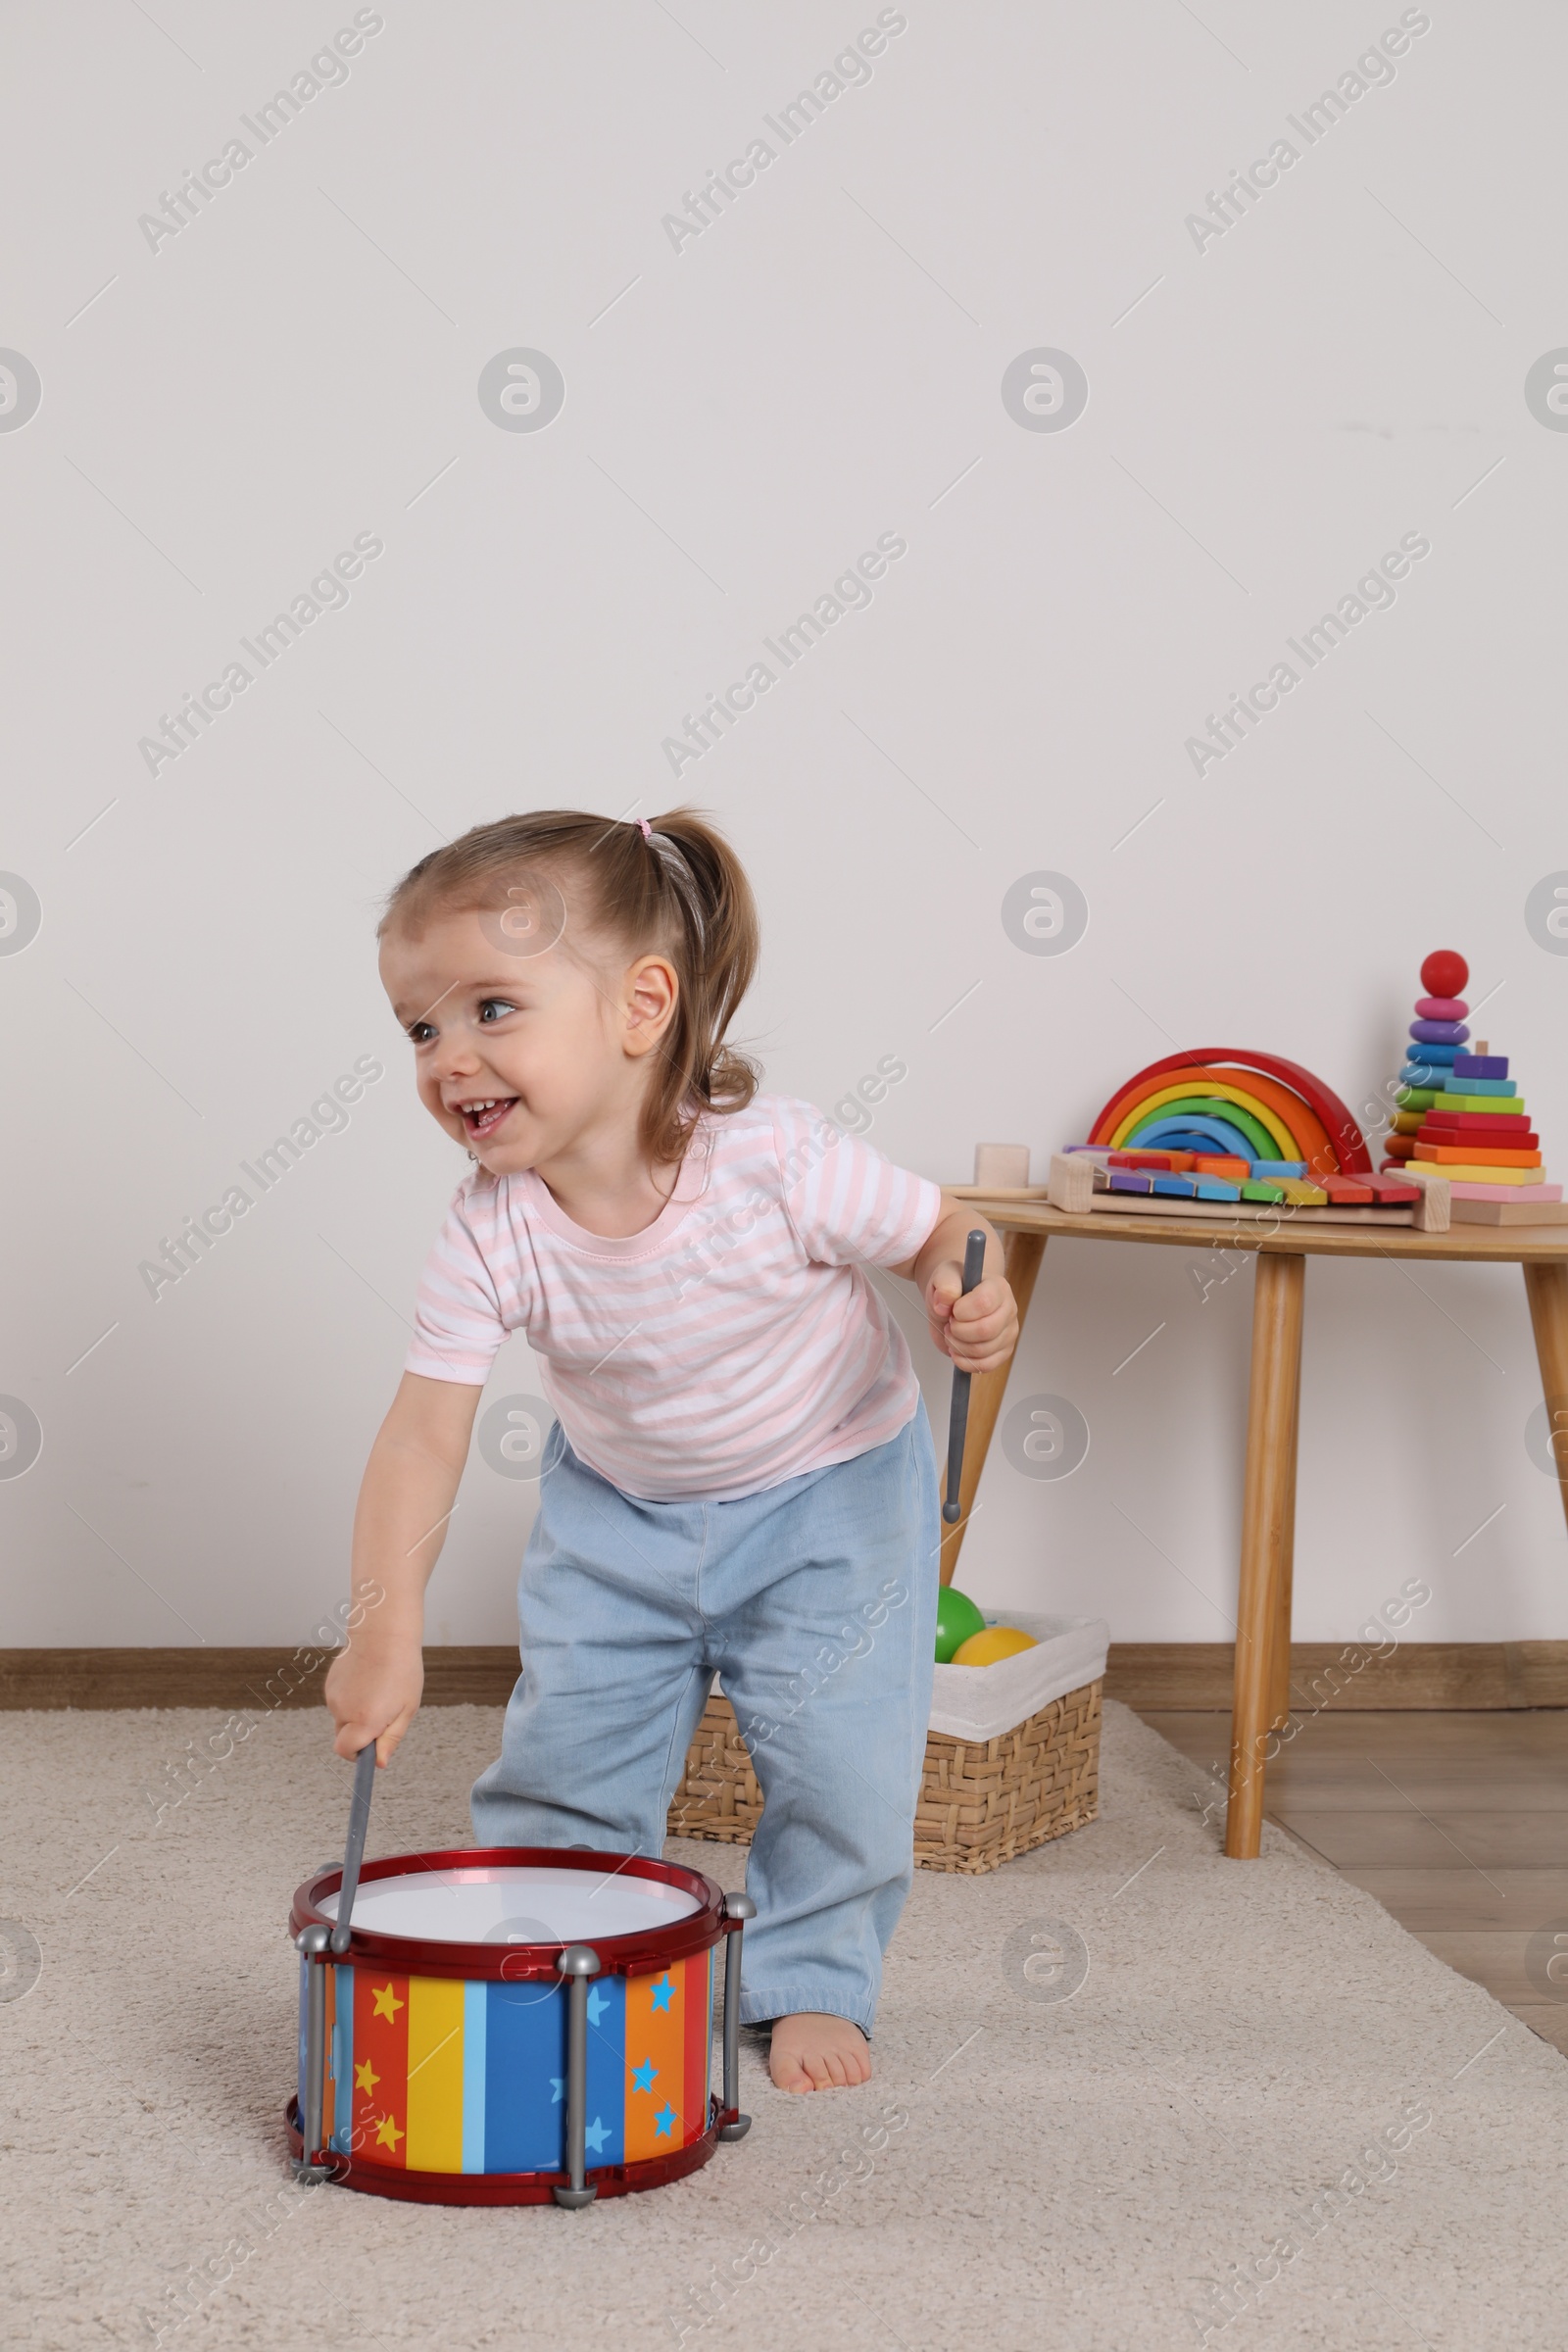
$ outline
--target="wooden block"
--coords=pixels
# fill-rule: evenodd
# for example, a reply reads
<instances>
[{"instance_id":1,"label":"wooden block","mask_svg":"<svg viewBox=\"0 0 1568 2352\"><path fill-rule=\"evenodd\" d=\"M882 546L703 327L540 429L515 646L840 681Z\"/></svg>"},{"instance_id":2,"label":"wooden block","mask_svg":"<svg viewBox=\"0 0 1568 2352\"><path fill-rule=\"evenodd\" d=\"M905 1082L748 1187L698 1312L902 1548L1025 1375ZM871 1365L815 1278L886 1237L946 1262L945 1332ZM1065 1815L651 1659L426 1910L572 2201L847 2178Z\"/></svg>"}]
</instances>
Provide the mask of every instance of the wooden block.
<instances>
[{"instance_id":1,"label":"wooden block","mask_svg":"<svg viewBox=\"0 0 1568 2352\"><path fill-rule=\"evenodd\" d=\"M1029 1187L1030 1148L1026 1145L978 1144L975 1149L974 1169L974 1185L978 1188L1004 1190Z\"/></svg>"},{"instance_id":2,"label":"wooden block","mask_svg":"<svg viewBox=\"0 0 1568 2352\"><path fill-rule=\"evenodd\" d=\"M1305 1161L1258 1159L1251 1164L1251 1175L1258 1180L1292 1179L1303 1180L1307 1173Z\"/></svg>"},{"instance_id":3,"label":"wooden block","mask_svg":"<svg viewBox=\"0 0 1568 2352\"><path fill-rule=\"evenodd\" d=\"M1413 1156L1438 1164L1467 1162L1512 1168L1535 1168L1544 1164L1539 1151L1519 1150L1483 1143L1479 1138L1463 1138L1450 1143L1423 1139L1417 1140Z\"/></svg>"},{"instance_id":4,"label":"wooden block","mask_svg":"<svg viewBox=\"0 0 1568 2352\"><path fill-rule=\"evenodd\" d=\"M1402 1085L1396 1092L1396 1102L1401 1109L1427 1109L1440 1099L1440 1092L1434 1088ZM1448 1098L1451 1105L1454 1099Z\"/></svg>"},{"instance_id":5,"label":"wooden block","mask_svg":"<svg viewBox=\"0 0 1568 2352\"><path fill-rule=\"evenodd\" d=\"M1049 1199L1049 1188L1043 1184L1029 1187L1009 1188L995 1188L960 1185L947 1185L942 1188L956 1200L976 1200L984 1201L1020 1201L1029 1200L1047 1202Z\"/></svg>"},{"instance_id":6,"label":"wooden block","mask_svg":"<svg viewBox=\"0 0 1568 2352\"><path fill-rule=\"evenodd\" d=\"M1250 1174L1250 1163L1247 1160L1231 1155L1195 1154L1194 1173L1233 1183L1239 1183L1248 1179Z\"/></svg>"},{"instance_id":7,"label":"wooden block","mask_svg":"<svg viewBox=\"0 0 1568 2352\"><path fill-rule=\"evenodd\" d=\"M1361 1180L1340 1176L1324 1176L1319 1181L1332 1205L1345 1205L1373 1201L1375 1196L1369 1184Z\"/></svg>"},{"instance_id":8,"label":"wooden block","mask_svg":"<svg viewBox=\"0 0 1568 2352\"><path fill-rule=\"evenodd\" d=\"M1442 1233L1450 1230L1451 1212L1451 1196L1449 1184L1442 1178L1435 1178L1416 1188L1420 1196L1412 1210L1412 1223L1417 1230L1433 1233Z\"/></svg>"},{"instance_id":9,"label":"wooden block","mask_svg":"<svg viewBox=\"0 0 1568 2352\"><path fill-rule=\"evenodd\" d=\"M1416 1141L1447 1144L1464 1143L1488 1149L1539 1150L1541 1140L1526 1115L1516 1120L1487 1121L1473 1114L1457 1117L1444 1118L1434 1111L1424 1114Z\"/></svg>"},{"instance_id":10,"label":"wooden block","mask_svg":"<svg viewBox=\"0 0 1568 2352\"><path fill-rule=\"evenodd\" d=\"M1406 1090L1425 1098L1422 1106L1475 1113L1496 1112L1517 1115L1526 1110L1525 1099L1510 1092L1494 1098L1484 1094L1421 1090ZM1405 1096L1401 1093L1397 1099L1403 1104Z\"/></svg>"},{"instance_id":11,"label":"wooden block","mask_svg":"<svg viewBox=\"0 0 1568 2352\"><path fill-rule=\"evenodd\" d=\"M1155 1176L1148 1171L1113 1168L1108 1171L1108 1189L1114 1193L1149 1194L1153 1191Z\"/></svg>"},{"instance_id":12,"label":"wooden block","mask_svg":"<svg viewBox=\"0 0 1568 2352\"><path fill-rule=\"evenodd\" d=\"M1110 1152L1107 1164L1113 1167L1169 1173L1183 1170L1191 1166L1193 1155L1176 1152L1120 1150Z\"/></svg>"},{"instance_id":13,"label":"wooden block","mask_svg":"<svg viewBox=\"0 0 1568 2352\"><path fill-rule=\"evenodd\" d=\"M1423 1123L1474 1133L1514 1133L1529 1128L1532 1120L1527 1112L1472 1111L1452 1109L1440 1100L1422 1117Z\"/></svg>"},{"instance_id":14,"label":"wooden block","mask_svg":"<svg viewBox=\"0 0 1568 2352\"><path fill-rule=\"evenodd\" d=\"M1508 1078L1508 1060L1506 1056L1489 1055L1479 1052L1473 1053L1458 1053L1452 1066L1456 1076L1468 1079L1494 1081Z\"/></svg>"},{"instance_id":15,"label":"wooden block","mask_svg":"<svg viewBox=\"0 0 1568 2352\"><path fill-rule=\"evenodd\" d=\"M1393 1132L1400 1134L1412 1134L1417 1133L1427 1115L1418 1110L1402 1110L1396 1113L1393 1122Z\"/></svg>"},{"instance_id":16,"label":"wooden block","mask_svg":"<svg viewBox=\"0 0 1568 2352\"><path fill-rule=\"evenodd\" d=\"M1488 1199L1524 1204L1558 1201L1564 1197L1562 1185L1543 1183L1538 1185L1516 1186L1459 1180L1452 1183L1454 1198Z\"/></svg>"},{"instance_id":17,"label":"wooden block","mask_svg":"<svg viewBox=\"0 0 1568 2352\"><path fill-rule=\"evenodd\" d=\"M1274 1180L1278 1182L1287 1202L1296 1206L1323 1206L1328 1204L1328 1195L1317 1184L1298 1179L1281 1177Z\"/></svg>"},{"instance_id":18,"label":"wooden block","mask_svg":"<svg viewBox=\"0 0 1568 2352\"><path fill-rule=\"evenodd\" d=\"M1183 1172L1155 1173L1152 1176L1152 1191L1157 1196L1191 1199L1196 1196L1196 1180Z\"/></svg>"},{"instance_id":19,"label":"wooden block","mask_svg":"<svg viewBox=\"0 0 1568 2352\"><path fill-rule=\"evenodd\" d=\"M1516 1090L1516 1082L1505 1076L1461 1074L1456 1063L1448 1078L1445 1091L1486 1099L1504 1099L1513 1096Z\"/></svg>"},{"instance_id":20,"label":"wooden block","mask_svg":"<svg viewBox=\"0 0 1568 2352\"><path fill-rule=\"evenodd\" d=\"M1456 1198L1451 1202L1451 1216L1454 1223L1472 1223L1495 1226L1568 1224L1568 1202L1521 1202Z\"/></svg>"},{"instance_id":21,"label":"wooden block","mask_svg":"<svg viewBox=\"0 0 1568 2352\"><path fill-rule=\"evenodd\" d=\"M1484 1183L1501 1185L1533 1185L1544 1180L1542 1166L1519 1168L1490 1163L1464 1154L1457 1154L1451 1159L1445 1158L1441 1163L1412 1161L1408 1167L1439 1166L1439 1172L1451 1181Z\"/></svg>"},{"instance_id":22,"label":"wooden block","mask_svg":"<svg viewBox=\"0 0 1568 2352\"><path fill-rule=\"evenodd\" d=\"M1404 1175L1376 1174L1368 1177L1364 1180L1377 1200L1410 1200L1419 1187Z\"/></svg>"},{"instance_id":23,"label":"wooden block","mask_svg":"<svg viewBox=\"0 0 1568 2352\"><path fill-rule=\"evenodd\" d=\"M1250 1179L1241 1186L1242 1199L1247 1201L1274 1203L1278 1204L1286 1199L1283 1183Z\"/></svg>"},{"instance_id":24,"label":"wooden block","mask_svg":"<svg viewBox=\"0 0 1568 2352\"><path fill-rule=\"evenodd\" d=\"M1087 1213L1094 1207L1095 1162L1085 1155L1059 1152L1051 1155L1047 1196L1050 1205L1065 1213Z\"/></svg>"},{"instance_id":25,"label":"wooden block","mask_svg":"<svg viewBox=\"0 0 1568 2352\"><path fill-rule=\"evenodd\" d=\"M1198 1175L1195 1179L1198 1200L1239 1201L1241 1195L1239 1183L1212 1176Z\"/></svg>"}]
</instances>

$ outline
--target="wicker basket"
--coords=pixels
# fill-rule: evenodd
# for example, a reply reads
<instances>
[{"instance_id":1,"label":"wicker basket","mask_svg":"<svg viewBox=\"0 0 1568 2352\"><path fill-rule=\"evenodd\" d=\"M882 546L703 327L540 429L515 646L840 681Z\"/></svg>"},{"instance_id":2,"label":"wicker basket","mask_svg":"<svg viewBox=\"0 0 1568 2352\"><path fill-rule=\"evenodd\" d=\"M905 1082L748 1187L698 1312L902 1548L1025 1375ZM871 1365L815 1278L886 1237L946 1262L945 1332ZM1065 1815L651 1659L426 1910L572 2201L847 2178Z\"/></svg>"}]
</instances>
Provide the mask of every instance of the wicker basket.
<instances>
[{"instance_id":1,"label":"wicker basket","mask_svg":"<svg viewBox=\"0 0 1568 2352\"><path fill-rule=\"evenodd\" d=\"M1097 1818L1102 1680L1098 1679L1052 1701L1013 1730L981 1744L930 1731L914 1831L915 1860L921 1868L977 1875ZM717 1691L710 1696L688 1754L685 1773L669 1808L669 1835L749 1843L762 1811L762 1797L729 1701Z\"/></svg>"}]
</instances>

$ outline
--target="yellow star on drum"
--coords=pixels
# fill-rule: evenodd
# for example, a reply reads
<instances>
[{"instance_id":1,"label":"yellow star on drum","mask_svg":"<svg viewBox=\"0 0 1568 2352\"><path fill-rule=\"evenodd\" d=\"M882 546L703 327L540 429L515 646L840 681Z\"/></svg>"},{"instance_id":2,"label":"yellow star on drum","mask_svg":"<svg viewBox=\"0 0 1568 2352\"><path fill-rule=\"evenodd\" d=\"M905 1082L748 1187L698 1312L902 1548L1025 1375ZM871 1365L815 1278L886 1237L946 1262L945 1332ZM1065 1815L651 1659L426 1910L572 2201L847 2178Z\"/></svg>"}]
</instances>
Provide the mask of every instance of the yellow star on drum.
<instances>
[{"instance_id":1,"label":"yellow star on drum","mask_svg":"<svg viewBox=\"0 0 1568 2352\"><path fill-rule=\"evenodd\" d=\"M395 2023L396 2012L406 2004L395 1996L394 1986L390 1982L386 1986L373 1989L373 2011L375 2016Z\"/></svg>"},{"instance_id":2,"label":"yellow star on drum","mask_svg":"<svg viewBox=\"0 0 1568 2352\"><path fill-rule=\"evenodd\" d=\"M406 2135L395 2124L389 2116L381 2123L376 2135L377 2143L388 2147L395 2153L398 2139Z\"/></svg>"},{"instance_id":3,"label":"yellow star on drum","mask_svg":"<svg viewBox=\"0 0 1568 2352\"><path fill-rule=\"evenodd\" d=\"M368 2094L371 2092L381 2078L374 2072L370 2062L367 2060L355 2066L356 2086L360 2091Z\"/></svg>"}]
</instances>

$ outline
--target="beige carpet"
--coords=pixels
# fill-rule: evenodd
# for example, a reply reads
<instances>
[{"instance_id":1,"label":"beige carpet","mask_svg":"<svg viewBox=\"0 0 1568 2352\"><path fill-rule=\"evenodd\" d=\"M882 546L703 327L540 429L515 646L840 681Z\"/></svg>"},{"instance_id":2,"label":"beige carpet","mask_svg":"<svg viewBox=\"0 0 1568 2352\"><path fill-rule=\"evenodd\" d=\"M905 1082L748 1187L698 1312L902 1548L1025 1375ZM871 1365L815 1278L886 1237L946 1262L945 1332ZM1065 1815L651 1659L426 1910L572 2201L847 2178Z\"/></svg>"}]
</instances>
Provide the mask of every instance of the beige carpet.
<instances>
[{"instance_id":1,"label":"beige carpet","mask_svg":"<svg viewBox=\"0 0 1568 2352\"><path fill-rule=\"evenodd\" d=\"M1568 2064L1469 1983L1448 1972L1365 1896L1269 1830L1259 1864L1225 1863L1195 1769L1122 1708L1107 1707L1102 1821L982 1880L920 1874L889 1963L870 2087L795 2099L771 2091L754 2045L745 2056L753 2133L689 2180L586 2211L431 2209L290 2183L280 2117L292 2078L296 1984L285 1921L293 1886L340 1848L348 1786L318 1714L275 1713L159 1826L147 1797L174 1794L171 1769L222 1719L193 1712L3 1715L0 1914L31 1929L42 1966L28 1992L24 1938L0 1947L4 2335L17 2346L491 2347L686 2346L976 2352L1179 2352L1206 2341L1234 2352L1298 2347L1561 2347L1568 2339ZM457 1707L424 1713L377 1791L371 1853L467 1841L466 1788L498 1738L499 1712ZM672 1850L737 1885L739 1852L690 1844ZM1055 1926L1064 1967L1082 1937L1089 1975L1068 1999L1048 1936Z\"/></svg>"}]
</instances>

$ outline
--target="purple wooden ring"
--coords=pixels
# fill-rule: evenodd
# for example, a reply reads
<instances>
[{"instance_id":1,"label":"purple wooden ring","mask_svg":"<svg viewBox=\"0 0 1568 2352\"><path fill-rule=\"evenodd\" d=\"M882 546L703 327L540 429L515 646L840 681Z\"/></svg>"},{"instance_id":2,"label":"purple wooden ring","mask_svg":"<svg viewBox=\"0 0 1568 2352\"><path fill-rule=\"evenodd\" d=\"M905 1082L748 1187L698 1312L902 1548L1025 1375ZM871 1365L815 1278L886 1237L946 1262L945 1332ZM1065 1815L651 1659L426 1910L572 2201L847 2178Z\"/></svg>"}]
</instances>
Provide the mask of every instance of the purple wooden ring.
<instances>
[{"instance_id":1,"label":"purple wooden ring","mask_svg":"<svg viewBox=\"0 0 1568 2352\"><path fill-rule=\"evenodd\" d=\"M1416 1019L1409 1024L1408 1033L1411 1038L1421 1043L1462 1045L1471 1036L1467 1025L1462 1022Z\"/></svg>"}]
</instances>

